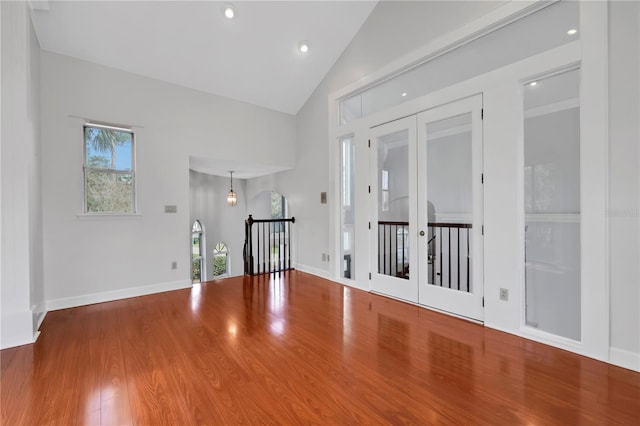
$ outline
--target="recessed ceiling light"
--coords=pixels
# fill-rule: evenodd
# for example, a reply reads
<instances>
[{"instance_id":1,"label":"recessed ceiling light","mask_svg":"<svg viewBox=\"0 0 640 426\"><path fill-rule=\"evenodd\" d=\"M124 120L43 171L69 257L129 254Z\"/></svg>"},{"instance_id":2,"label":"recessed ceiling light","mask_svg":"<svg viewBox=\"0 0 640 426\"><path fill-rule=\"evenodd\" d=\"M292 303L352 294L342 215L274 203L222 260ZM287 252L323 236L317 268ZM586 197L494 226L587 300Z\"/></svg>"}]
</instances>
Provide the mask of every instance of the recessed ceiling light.
<instances>
[{"instance_id":1,"label":"recessed ceiling light","mask_svg":"<svg viewBox=\"0 0 640 426\"><path fill-rule=\"evenodd\" d=\"M307 41L303 41L298 44L298 48L297 48L299 52L305 54L309 52L309 45Z\"/></svg>"},{"instance_id":2,"label":"recessed ceiling light","mask_svg":"<svg viewBox=\"0 0 640 426\"><path fill-rule=\"evenodd\" d=\"M407 96L407 92L403 92L401 95L402 97L406 97Z\"/></svg>"},{"instance_id":3,"label":"recessed ceiling light","mask_svg":"<svg viewBox=\"0 0 640 426\"><path fill-rule=\"evenodd\" d=\"M537 85L537 82L535 81L533 82L532 83L531 81L530 86L532 86L532 87Z\"/></svg>"},{"instance_id":4,"label":"recessed ceiling light","mask_svg":"<svg viewBox=\"0 0 640 426\"><path fill-rule=\"evenodd\" d=\"M577 32L577 30L575 29L569 29L567 32L568 35L575 35Z\"/></svg>"},{"instance_id":5,"label":"recessed ceiling light","mask_svg":"<svg viewBox=\"0 0 640 426\"><path fill-rule=\"evenodd\" d=\"M223 13L225 17L225 18L230 19L230 20L235 18L236 16L236 12L235 7L231 4L225 4L223 8Z\"/></svg>"}]
</instances>

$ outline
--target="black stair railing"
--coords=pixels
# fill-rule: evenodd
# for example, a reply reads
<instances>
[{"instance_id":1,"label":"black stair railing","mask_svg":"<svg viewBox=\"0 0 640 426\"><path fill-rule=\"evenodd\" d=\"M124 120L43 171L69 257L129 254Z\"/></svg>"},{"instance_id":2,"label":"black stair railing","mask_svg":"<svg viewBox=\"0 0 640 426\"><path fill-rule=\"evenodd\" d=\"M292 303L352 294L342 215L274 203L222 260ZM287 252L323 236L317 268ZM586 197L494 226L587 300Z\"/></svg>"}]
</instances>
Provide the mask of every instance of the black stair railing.
<instances>
[{"instance_id":1,"label":"black stair railing","mask_svg":"<svg viewBox=\"0 0 640 426\"><path fill-rule=\"evenodd\" d=\"M429 232L428 248L429 278L429 284L467 292L471 292L471 260L470 256L472 223L454 223L428 222Z\"/></svg>"},{"instance_id":2,"label":"black stair railing","mask_svg":"<svg viewBox=\"0 0 640 426\"><path fill-rule=\"evenodd\" d=\"M250 215L245 221L245 239L243 252L244 264L244 274L251 275L279 272L292 269L291 250L292 224L295 223L295 218L271 219L255 219Z\"/></svg>"},{"instance_id":3,"label":"black stair railing","mask_svg":"<svg viewBox=\"0 0 640 426\"><path fill-rule=\"evenodd\" d=\"M409 226L409 222L389 221L378 221L378 273L397 277L405 279L409 279L409 236L408 237Z\"/></svg>"},{"instance_id":4,"label":"black stair railing","mask_svg":"<svg viewBox=\"0 0 640 426\"><path fill-rule=\"evenodd\" d=\"M456 223L428 222L427 240L428 252L427 256L429 284L467 292L471 292L471 259L470 254L472 225L468 223ZM409 279L409 223L396 221L378 221L378 273L405 279Z\"/></svg>"}]
</instances>

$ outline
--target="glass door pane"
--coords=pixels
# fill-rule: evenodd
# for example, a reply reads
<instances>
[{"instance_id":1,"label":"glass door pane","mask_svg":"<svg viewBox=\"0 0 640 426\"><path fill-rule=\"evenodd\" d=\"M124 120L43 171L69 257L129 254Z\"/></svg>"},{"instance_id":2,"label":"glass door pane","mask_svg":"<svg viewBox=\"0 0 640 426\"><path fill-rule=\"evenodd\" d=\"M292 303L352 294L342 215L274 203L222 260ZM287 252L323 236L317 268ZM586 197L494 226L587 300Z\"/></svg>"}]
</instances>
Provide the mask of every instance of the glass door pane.
<instances>
[{"instance_id":1,"label":"glass door pane","mask_svg":"<svg viewBox=\"0 0 640 426\"><path fill-rule=\"evenodd\" d=\"M526 324L537 329L576 340L581 340L580 222L580 144L579 69L567 72L524 85L524 200L525 222L525 276Z\"/></svg>"},{"instance_id":2,"label":"glass door pane","mask_svg":"<svg viewBox=\"0 0 640 426\"><path fill-rule=\"evenodd\" d=\"M371 149L372 162L371 167L373 184L371 190L374 202L374 219L370 225L375 237L372 249L372 265L375 271L372 275L372 289L399 298L417 302L417 283L411 265L414 256L411 229L411 218L415 216L415 198L410 195L415 193L415 169L416 117L414 116L376 127L372 130Z\"/></svg>"},{"instance_id":3,"label":"glass door pane","mask_svg":"<svg viewBox=\"0 0 640 426\"><path fill-rule=\"evenodd\" d=\"M427 280L428 284L466 292L472 291L471 259L473 198L472 197L472 117L470 112L427 124L427 208L428 224L427 228L428 266Z\"/></svg>"},{"instance_id":4,"label":"glass door pane","mask_svg":"<svg viewBox=\"0 0 640 426\"><path fill-rule=\"evenodd\" d=\"M408 236L409 220L408 204L409 200L408 177L409 146L408 141L408 129L378 137L378 227L378 273L405 279L409 279L409 240Z\"/></svg>"}]
</instances>

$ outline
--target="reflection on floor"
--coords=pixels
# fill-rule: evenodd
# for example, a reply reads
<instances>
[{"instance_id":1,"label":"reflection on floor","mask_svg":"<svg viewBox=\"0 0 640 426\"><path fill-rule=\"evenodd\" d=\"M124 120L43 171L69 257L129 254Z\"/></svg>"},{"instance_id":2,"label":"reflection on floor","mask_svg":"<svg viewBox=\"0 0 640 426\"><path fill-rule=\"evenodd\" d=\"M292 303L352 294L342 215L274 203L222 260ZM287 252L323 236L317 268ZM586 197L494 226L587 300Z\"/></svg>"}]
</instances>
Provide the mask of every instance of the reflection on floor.
<instances>
[{"instance_id":1,"label":"reflection on floor","mask_svg":"<svg viewBox=\"0 0 640 426\"><path fill-rule=\"evenodd\" d=\"M509 424L640 424L640 374L386 298L355 290L295 270L276 276L238 277L196 285L189 289L48 313L38 343L2 351L1 423L6 425L61 424L234 424L243 423L294 424Z\"/></svg>"}]
</instances>

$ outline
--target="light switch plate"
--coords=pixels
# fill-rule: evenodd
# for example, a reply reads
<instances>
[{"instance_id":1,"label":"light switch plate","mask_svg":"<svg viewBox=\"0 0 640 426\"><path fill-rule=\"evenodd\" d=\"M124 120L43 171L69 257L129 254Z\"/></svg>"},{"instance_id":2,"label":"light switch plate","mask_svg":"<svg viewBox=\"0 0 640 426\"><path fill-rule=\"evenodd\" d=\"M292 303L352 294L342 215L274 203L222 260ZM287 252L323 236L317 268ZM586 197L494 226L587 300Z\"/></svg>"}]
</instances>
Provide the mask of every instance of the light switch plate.
<instances>
[{"instance_id":1,"label":"light switch plate","mask_svg":"<svg viewBox=\"0 0 640 426\"><path fill-rule=\"evenodd\" d=\"M500 288L500 300L507 301L508 301L509 295L509 290L504 288Z\"/></svg>"}]
</instances>

